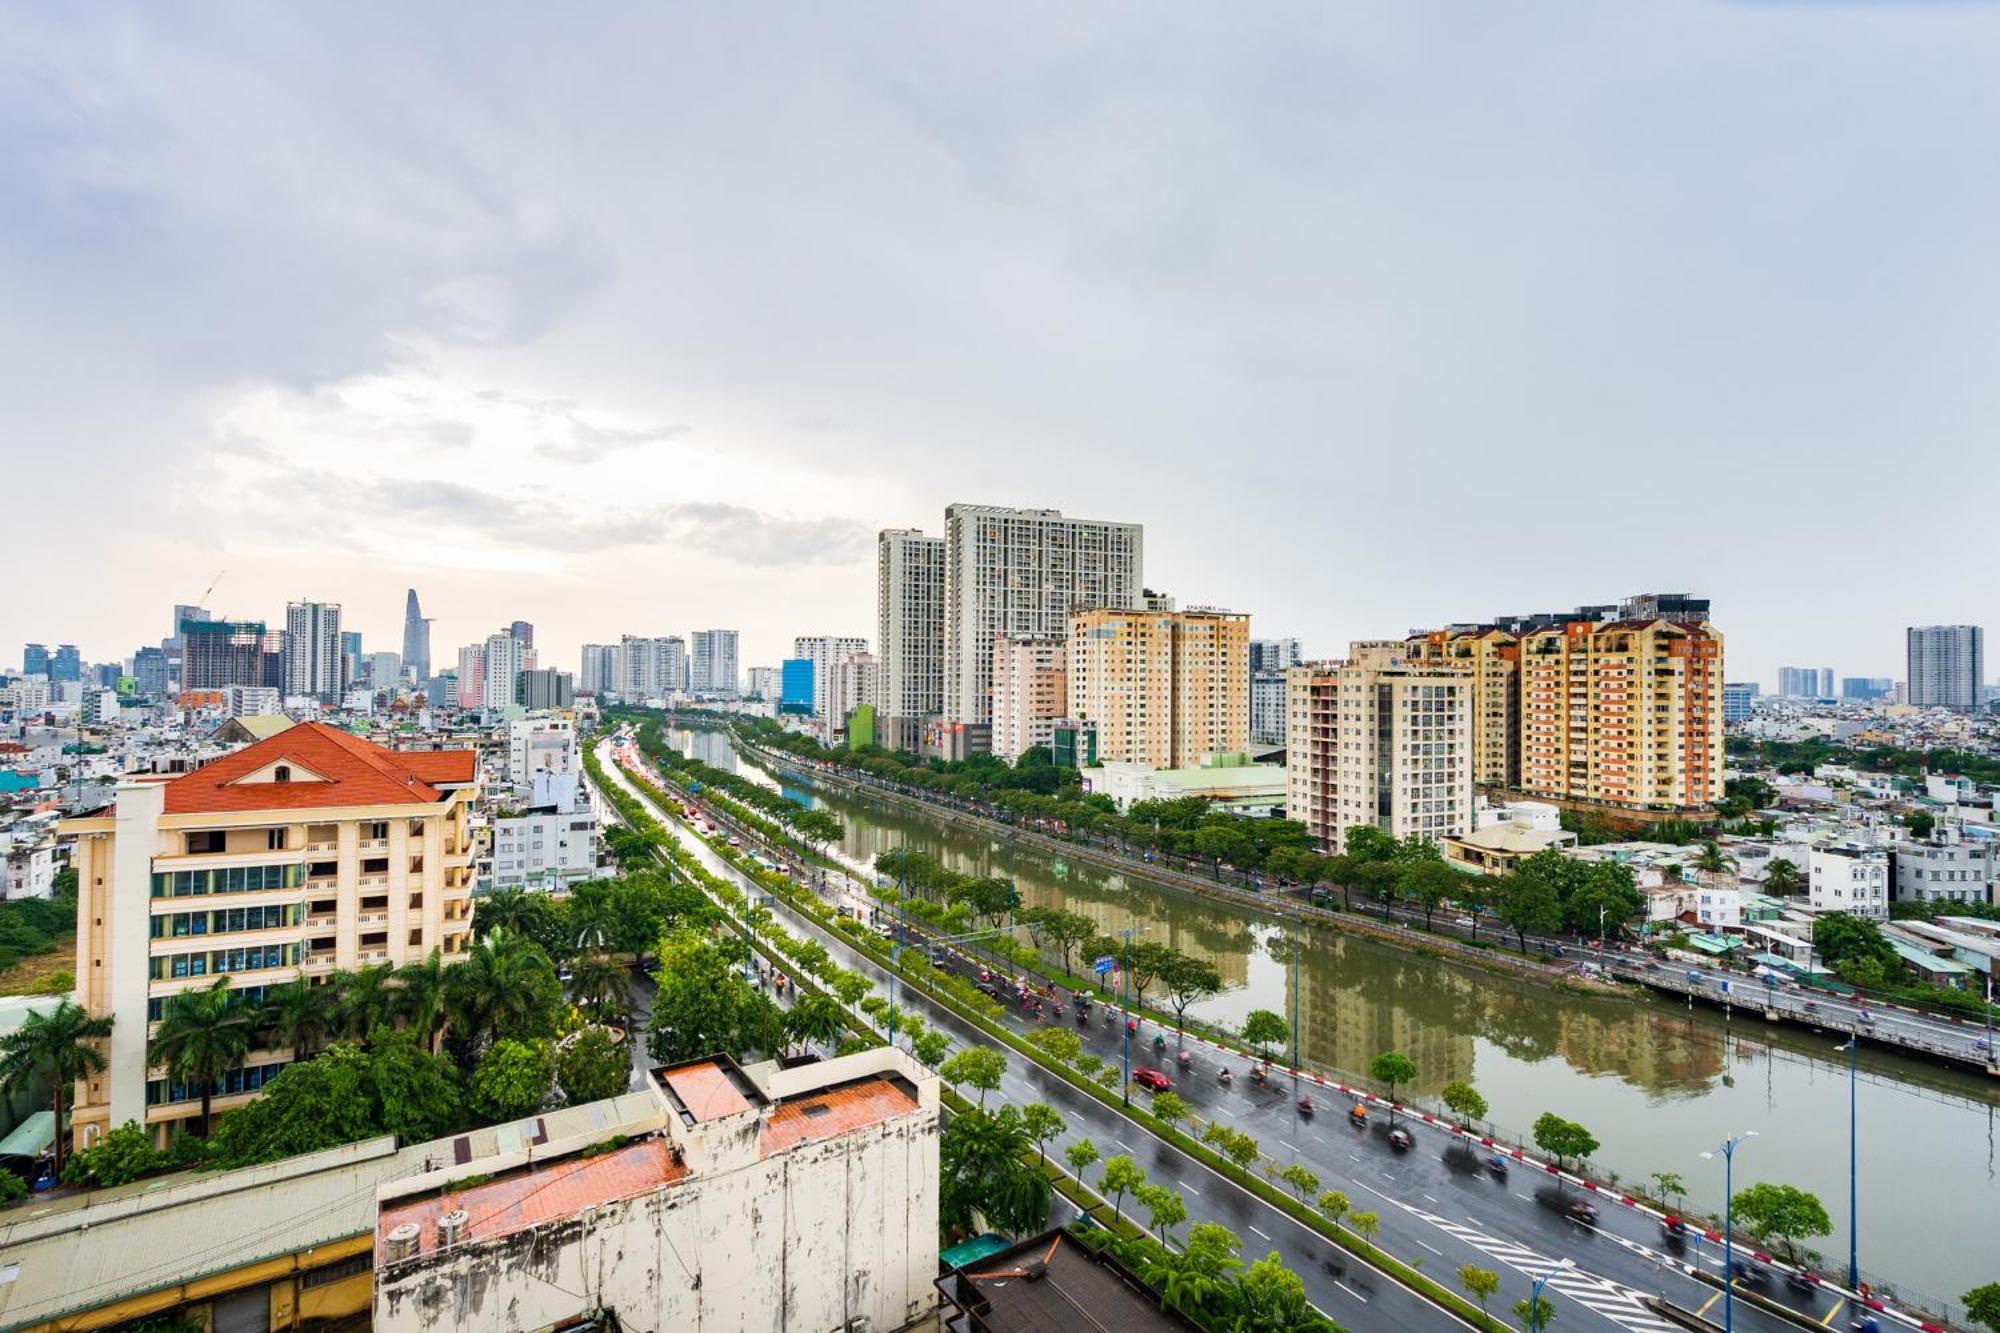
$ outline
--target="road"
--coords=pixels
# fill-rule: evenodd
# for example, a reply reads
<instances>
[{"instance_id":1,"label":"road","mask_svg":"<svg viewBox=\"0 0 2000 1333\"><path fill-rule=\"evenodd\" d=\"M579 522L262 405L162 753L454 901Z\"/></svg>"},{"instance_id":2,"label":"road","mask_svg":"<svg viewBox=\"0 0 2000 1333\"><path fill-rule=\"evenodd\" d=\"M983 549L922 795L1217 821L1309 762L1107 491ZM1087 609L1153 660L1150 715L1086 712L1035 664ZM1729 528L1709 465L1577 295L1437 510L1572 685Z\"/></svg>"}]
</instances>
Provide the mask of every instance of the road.
<instances>
[{"instance_id":1,"label":"road","mask_svg":"<svg viewBox=\"0 0 2000 1333\"><path fill-rule=\"evenodd\" d=\"M1673 1326L1641 1305L1649 1293L1719 1317L1718 1291L1683 1272L1686 1263L1721 1272L1720 1247L1696 1240L1675 1252L1663 1248L1657 1220L1603 1198L1594 1225L1570 1220L1562 1209L1583 1192L1516 1164L1505 1181L1492 1178L1479 1156L1442 1132L1403 1120L1419 1133L1412 1151L1397 1154L1387 1146L1388 1123L1377 1114L1366 1132L1351 1128L1331 1093L1313 1092L1318 1115L1301 1117L1289 1079L1279 1074L1268 1088L1255 1085L1243 1060L1227 1057L1237 1077L1226 1089L1214 1077L1224 1058L1202 1045L1188 1074L1176 1067L1172 1033L1165 1053L1153 1050L1151 1025L1143 1025L1132 1049L1132 1067L1161 1069L1203 1118L1216 1118L1257 1138L1267 1155L1284 1164L1303 1162L1327 1188L1342 1189L1356 1208L1375 1211L1381 1220L1380 1245L1450 1285L1460 1264L1475 1264L1503 1274L1495 1309L1526 1296L1532 1279L1568 1257L1576 1268L1551 1280L1554 1299L1636 1333L1662 1333ZM1295 1268L1322 1264L1335 1251L1314 1234L1033 1064L1015 1058L1002 1091L1009 1099L1050 1101L1072 1124L1052 1152L1085 1134L1106 1154L1132 1149L1153 1174L1181 1185L1193 1220L1219 1220L1250 1242L1291 1235L1293 1247L1278 1246ZM1764 1294L1789 1300L1812 1319L1843 1328L1846 1303L1835 1294L1791 1292L1774 1275ZM1100 1013L1078 1031L1092 1053L1113 1062L1122 1056L1123 1024L1103 1022ZM789 924L819 935L843 963L882 983L886 975L837 937L788 912ZM1783 1330L1785 1322L1738 1301L1735 1320L1745 1330ZM668 824L717 873L740 877L677 820ZM982 1040L970 1026L923 1006L924 1016L962 1043ZM1008 1025L1023 1034L1042 1024L1010 1006ZM1377 1277L1368 1301L1379 1304L1387 1288L1410 1299L1387 1279ZM1198 1210L1213 1198L1227 1209L1211 1219ZM1333 1285L1352 1302L1359 1278ZM1321 1303L1339 1321L1362 1328L1352 1317ZM961 958L955 964L975 976L979 965ZM1245 1206L1269 1219L1259 1223L1243 1216Z\"/></svg>"},{"instance_id":2,"label":"road","mask_svg":"<svg viewBox=\"0 0 2000 1333\"><path fill-rule=\"evenodd\" d=\"M1463 1327L1386 1277L1355 1261L1309 1228L1160 1141L1044 1069L1019 1057L1011 1057L999 1095L1016 1104L1044 1102L1057 1108L1068 1129L1048 1146L1052 1158L1081 1138L1091 1138L1105 1157L1129 1151L1152 1176L1181 1188L1191 1223L1215 1221L1241 1237L1250 1258L1275 1249L1301 1277L1314 1304L1343 1326L1361 1333L1404 1329ZM836 962L867 977L884 996L890 993L889 974L836 933L824 931L779 901L772 904L773 913L792 931L820 939ZM949 1036L957 1046L992 1044L982 1033L956 1016L899 985L894 990L898 1005ZM669 831L713 873L749 890L749 880L666 811L655 807ZM646 800L613 764L607 743L600 743L600 758L607 772L630 792Z\"/></svg>"}]
</instances>

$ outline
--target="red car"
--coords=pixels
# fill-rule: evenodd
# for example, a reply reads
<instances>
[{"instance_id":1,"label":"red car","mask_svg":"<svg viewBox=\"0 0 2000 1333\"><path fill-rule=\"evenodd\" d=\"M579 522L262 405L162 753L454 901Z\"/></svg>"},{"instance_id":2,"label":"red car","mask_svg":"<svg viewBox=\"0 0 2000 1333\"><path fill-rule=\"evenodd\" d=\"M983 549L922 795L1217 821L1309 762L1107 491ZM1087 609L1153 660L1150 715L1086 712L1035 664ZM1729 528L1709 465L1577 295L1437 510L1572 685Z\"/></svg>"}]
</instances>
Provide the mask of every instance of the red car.
<instances>
[{"instance_id":1,"label":"red car","mask_svg":"<svg viewBox=\"0 0 2000 1333\"><path fill-rule=\"evenodd\" d=\"M1172 1084L1168 1077L1162 1072L1151 1069L1140 1069L1132 1072L1132 1081L1155 1092L1163 1092L1171 1090Z\"/></svg>"}]
</instances>

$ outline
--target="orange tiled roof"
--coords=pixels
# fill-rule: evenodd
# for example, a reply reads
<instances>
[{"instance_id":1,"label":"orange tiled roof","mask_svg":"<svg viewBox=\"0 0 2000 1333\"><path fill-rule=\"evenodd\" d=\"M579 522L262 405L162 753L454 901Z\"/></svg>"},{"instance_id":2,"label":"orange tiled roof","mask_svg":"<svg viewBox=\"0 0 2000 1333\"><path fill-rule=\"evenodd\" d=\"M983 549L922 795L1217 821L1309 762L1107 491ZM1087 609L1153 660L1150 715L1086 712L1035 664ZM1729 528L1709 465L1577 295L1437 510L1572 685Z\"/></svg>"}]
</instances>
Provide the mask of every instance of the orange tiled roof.
<instances>
[{"instance_id":1,"label":"orange tiled roof","mask_svg":"<svg viewBox=\"0 0 2000 1333\"><path fill-rule=\"evenodd\" d=\"M472 750L412 753L390 751L320 722L302 723L177 778L166 785L165 812L171 814L439 803L446 797L433 783L471 781L476 774L477 756ZM235 785L240 778L285 760L323 780Z\"/></svg>"},{"instance_id":2,"label":"orange tiled roof","mask_svg":"<svg viewBox=\"0 0 2000 1333\"><path fill-rule=\"evenodd\" d=\"M590 1158L574 1158L512 1175L456 1193L414 1199L383 1208L378 1216L376 1264L384 1263L382 1241L395 1226L412 1221L420 1227L420 1254L436 1252L436 1219L458 1208L468 1213L464 1240L489 1240L578 1214L585 1207L642 1195L686 1177L687 1168L673 1161L669 1142L654 1138Z\"/></svg>"},{"instance_id":3,"label":"orange tiled roof","mask_svg":"<svg viewBox=\"0 0 2000 1333\"><path fill-rule=\"evenodd\" d=\"M712 1060L676 1068L661 1075L661 1079L682 1103L698 1124L731 1115L748 1109L751 1105L720 1065Z\"/></svg>"},{"instance_id":4,"label":"orange tiled roof","mask_svg":"<svg viewBox=\"0 0 2000 1333\"><path fill-rule=\"evenodd\" d=\"M826 1139L863 1129L917 1109L918 1101L902 1082L880 1075L823 1091L787 1099L775 1108L760 1137L760 1155L769 1156L788 1150L809 1139Z\"/></svg>"}]
</instances>

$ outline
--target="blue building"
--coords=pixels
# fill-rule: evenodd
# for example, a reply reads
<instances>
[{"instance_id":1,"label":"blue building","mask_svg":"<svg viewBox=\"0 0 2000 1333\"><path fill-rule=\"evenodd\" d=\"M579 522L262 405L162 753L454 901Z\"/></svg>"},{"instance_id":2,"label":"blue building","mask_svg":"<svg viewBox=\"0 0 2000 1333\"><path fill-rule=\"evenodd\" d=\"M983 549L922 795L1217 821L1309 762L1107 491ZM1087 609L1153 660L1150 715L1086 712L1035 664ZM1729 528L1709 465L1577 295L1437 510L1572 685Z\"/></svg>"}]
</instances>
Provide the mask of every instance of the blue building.
<instances>
[{"instance_id":1,"label":"blue building","mask_svg":"<svg viewBox=\"0 0 2000 1333\"><path fill-rule=\"evenodd\" d=\"M782 659L780 671L780 711L810 715L814 711L815 688L814 663L810 658Z\"/></svg>"},{"instance_id":2,"label":"blue building","mask_svg":"<svg viewBox=\"0 0 2000 1333\"><path fill-rule=\"evenodd\" d=\"M1725 723L1743 722L1749 720L1752 710L1752 700L1759 695L1758 684L1745 682L1726 682L1723 688L1723 716Z\"/></svg>"}]
</instances>

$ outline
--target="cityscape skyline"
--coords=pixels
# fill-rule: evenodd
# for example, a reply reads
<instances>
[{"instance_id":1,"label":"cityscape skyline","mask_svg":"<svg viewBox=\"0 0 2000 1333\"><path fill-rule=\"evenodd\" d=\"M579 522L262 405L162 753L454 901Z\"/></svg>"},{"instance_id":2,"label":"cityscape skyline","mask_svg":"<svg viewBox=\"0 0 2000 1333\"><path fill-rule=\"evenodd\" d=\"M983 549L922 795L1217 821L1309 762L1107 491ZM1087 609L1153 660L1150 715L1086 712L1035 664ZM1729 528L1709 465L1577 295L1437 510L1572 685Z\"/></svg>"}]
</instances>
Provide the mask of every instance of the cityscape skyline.
<instances>
[{"instance_id":1,"label":"cityscape skyline","mask_svg":"<svg viewBox=\"0 0 2000 1333\"><path fill-rule=\"evenodd\" d=\"M1564 601L1584 549L1599 588L1697 587L1713 598L1747 679L1804 659L1859 676L1898 675L1906 626L2000 619L1978 561L1945 559L1920 581L1868 561L1843 569L1844 615L1820 613L1817 523L1878 471L1965 479L1926 496L1932 531L1977 531L1993 410L1986 183L1955 165L1990 156L1994 125L1961 109L1984 96L2000 37L1991 6L1896 7L1714 5L1629 16L1613 40L1589 10L1431 27L1408 6L1362 15L1066 16L1064 41L989 14L924 14L886 39L825 13L774 32L748 13L663 14L570 23L545 14L474 34L439 16L399 24L397 61L374 59L380 26L357 14L71 16L16 9L4 21L12 142L0 274L23 331L0 424L10 461L91 460L93 539L79 543L60 505L23 507L16 541L63 556L60 576L22 581L0 607L0 644L60 636L100 659L158 639L159 607L189 600L225 565L216 613L271 620L298 596L336 600L374 646L393 648L405 588L422 590L443 652L528 614L551 661L610 634L738 624L745 662L773 662L805 618L855 631L870 623L873 536L971 499L1145 523L1149 578L1182 599L1235 606L1318 655L1454 617ZM1667 465L1708 482L1676 510L1672 538L1634 543L1624 497L1648 496ZM536 98L546 51L658 51L659 66L609 59ZM1499 519L1558 513L1571 550L1497 538ZM1314 550L1311 576L1269 577L1273 533ZM1699 115L1633 87L1700 86Z\"/></svg>"}]
</instances>

